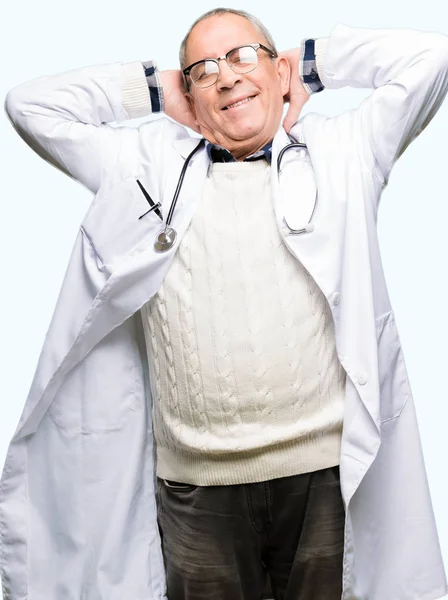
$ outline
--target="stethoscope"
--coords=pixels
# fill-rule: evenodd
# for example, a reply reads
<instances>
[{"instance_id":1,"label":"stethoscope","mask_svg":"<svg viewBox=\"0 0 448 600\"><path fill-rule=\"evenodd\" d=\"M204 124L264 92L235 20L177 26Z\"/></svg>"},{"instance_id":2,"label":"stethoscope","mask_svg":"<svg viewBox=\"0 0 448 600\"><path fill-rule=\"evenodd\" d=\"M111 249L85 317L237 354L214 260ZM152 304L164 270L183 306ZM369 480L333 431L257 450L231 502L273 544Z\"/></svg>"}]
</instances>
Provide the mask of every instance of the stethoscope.
<instances>
[{"instance_id":1,"label":"stethoscope","mask_svg":"<svg viewBox=\"0 0 448 600\"><path fill-rule=\"evenodd\" d=\"M164 228L158 232L154 244L154 248L156 252L164 252L170 249L174 244L177 237L177 233L171 225L172 216L180 193L184 177L189 164L194 155L198 152L207 141L203 137L186 159L184 163L170 207ZM155 203L141 184L139 180L137 180L138 185L151 207L149 210L139 217L139 220L153 210L163 222L163 216L160 210L161 204L160 202ZM313 210L307 224L302 229L295 229L291 228L283 216L283 220L286 226L289 230L289 234L295 235L313 231L313 226L311 223L317 204L317 189L316 192ZM292 142L280 150L277 161L277 170L280 175L281 161L286 151L292 148L307 148L306 144L299 142Z\"/></svg>"}]
</instances>

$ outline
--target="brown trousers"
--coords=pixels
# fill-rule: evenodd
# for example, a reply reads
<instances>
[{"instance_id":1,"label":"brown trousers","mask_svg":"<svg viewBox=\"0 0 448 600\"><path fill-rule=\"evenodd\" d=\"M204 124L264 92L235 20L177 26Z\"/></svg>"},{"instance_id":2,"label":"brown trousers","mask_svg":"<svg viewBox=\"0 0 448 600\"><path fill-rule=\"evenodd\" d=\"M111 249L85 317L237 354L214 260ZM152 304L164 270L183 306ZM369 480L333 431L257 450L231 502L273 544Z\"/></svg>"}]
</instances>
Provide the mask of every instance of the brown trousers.
<instances>
[{"instance_id":1,"label":"brown trousers","mask_svg":"<svg viewBox=\"0 0 448 600\"><path fill-rule=\"evenodd\" d=\"M272 597L276 600L340 600L342 593L342 572L345 514L340 488L339 465L313 472L256 483L219 486L198 486L157 479L158 520L167 579L167 600L258 600Z\"/></svg>"}]
</instances>

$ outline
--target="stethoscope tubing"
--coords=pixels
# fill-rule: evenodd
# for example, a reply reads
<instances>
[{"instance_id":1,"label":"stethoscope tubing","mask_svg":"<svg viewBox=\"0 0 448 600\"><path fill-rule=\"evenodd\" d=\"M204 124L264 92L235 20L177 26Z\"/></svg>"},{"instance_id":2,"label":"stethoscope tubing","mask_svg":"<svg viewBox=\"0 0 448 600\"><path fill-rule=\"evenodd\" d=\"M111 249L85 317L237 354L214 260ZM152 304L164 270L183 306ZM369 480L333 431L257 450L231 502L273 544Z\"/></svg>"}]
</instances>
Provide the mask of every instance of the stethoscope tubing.
<instances>
[{"instance_id":1,"label":"stethoscope tubing","mask_svg":"<svg viewBox=\"0 0 448 600\"><path fill-rule=\"evenodd\" d=\"M298 147L307 148L307 145L303 143L299 142L293 142L282 148L282 149L279 153L277 160L277 168L278 174L280 173L281 165L281 161L285 152L289 149L293 148L294 147Z\"/></svg>"},{"instance_id":2,"label":"stethoscope tubing","mask_svg":"<svg viewBox=\"0 0 448 600\"><path fill-rule=\"evenodd\" d=\"M158 232L154 245L155 251L160 252L165 251L171 248L177 238L175 230L170 226L173 215L182 186L186 171L194 154L206 143L206 138L201 138L200 142L194 148L187 157L181 171L167 217L164 228ZM311 223L317 204L317 192L316 195L313 210L306 226L300 229L294 229L289 226L284 216L283 221L287 227L290 234L296 235L312 231L313 227ZM148 211L139 217L140 219L153 210L163 221L163 217L159 207L161 207L160 202L155 203L143 187L139 180L136 180L140 188L151 207ZM279 153L277 160L277 169L278 175L280 175L282 159L286 151L292 148L307 148L307 144L294 141L284 147Z\"/></svg>"},{"instance_id":3,"label":"stethoscope tubing","mask_svg":"<svg viewBox=\"0 0 448 600\"><path fill-rule=\"evenodd\" d=\"M166 223L165 228L170 226L173 214L177 201L183 182L184 177L189 164L193 156L205 143L205 138L202 138L195 148L191 152L186 159L181 172L168 215Z\"/></svg>"},{"instance_id":4,"label":"stethoscope tubing","mask_svg":"<svg viewBox=\"0 0 448 600\"><path fill-rule=\"evenodd\" d=\"M295 229L291 228L287 222L285 217L283 217L283 222L289 230L289 234L293 235L297 235L311 232L314 228L311 222L313 218L317 205L317 191L315 196L313 210L307 224L303 227L299 229ZM291 142L291 143L282 148L282 149L279 153L277 160L277 168L278 176L280 175L282 158L286 151L292 148L307 148L307 145L305 143L297 142Z\"/></svg>"}]
</instances>

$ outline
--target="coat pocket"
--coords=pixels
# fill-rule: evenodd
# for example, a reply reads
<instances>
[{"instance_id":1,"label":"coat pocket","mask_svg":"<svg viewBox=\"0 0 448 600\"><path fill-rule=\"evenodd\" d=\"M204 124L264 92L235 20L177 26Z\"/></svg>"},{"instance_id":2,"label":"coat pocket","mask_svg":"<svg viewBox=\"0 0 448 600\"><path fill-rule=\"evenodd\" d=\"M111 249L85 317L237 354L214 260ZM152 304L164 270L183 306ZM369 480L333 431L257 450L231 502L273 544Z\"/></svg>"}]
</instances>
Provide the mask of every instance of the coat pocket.
<instances>
[{"instance_id":1,"label":"coat pocket","mask_svg":"<svg viewBox=\"0 0 448 600\"><path fill-rule=\"evenodd\" d=\"M398 331L393 310L376 320L376 330L378 349L378 364L380 392L380 409L381 423L398 417L408 399L412 394Z\"/></svg>"},{"instance_id":2,"label":"coat pocket","mask_svg":"<svg viewBox=\"0 0 448 600\"><path fill-rule=\"evenodd\" d=\"M163 479L163 482L166 488L173 491L173 492L186 493L193 491L198 487L197 485L184 483L170 480Z\"/></svg>"}]
</instances>

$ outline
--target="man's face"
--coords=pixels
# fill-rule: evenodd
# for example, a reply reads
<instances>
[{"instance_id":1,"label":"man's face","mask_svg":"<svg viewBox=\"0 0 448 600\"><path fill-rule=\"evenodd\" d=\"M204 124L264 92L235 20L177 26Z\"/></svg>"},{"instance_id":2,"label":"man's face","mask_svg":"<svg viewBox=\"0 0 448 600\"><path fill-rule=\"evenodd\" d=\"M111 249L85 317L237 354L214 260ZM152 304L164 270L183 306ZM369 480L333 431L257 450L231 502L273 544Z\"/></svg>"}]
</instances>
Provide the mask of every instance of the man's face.
<instances>
[{"instance_id":1,"label":"man's face","mask_svg":"<svg viewBox=\"0 0 448 600\"><path fill-rule=\"evenodd\" d=\"M281 121L283 109L283 97L289 90L289 66L284 58L271 59L263 49L257 51L258 65L253 71L244 74L234 73L225 60L219 61L219 79L215 84L207 88L199 88L190 82L190 89L186 96L195 115L202 133L207 139L228 149L238 158L256 151L273 138ZM230 50L241 45L259 43L269 46L256 28L249 20L234 14L224 14L207 18L196 25L189 36L186 51L187 66L202 59L223 56ZM235 107L226 108L231 104L246 98L250 100Z\"/></svg>"}]
</instances>

